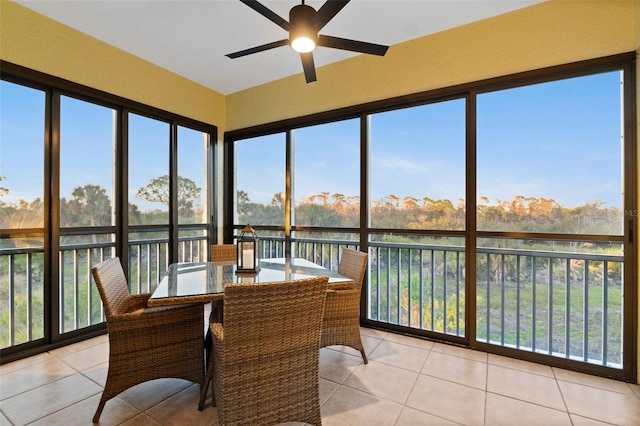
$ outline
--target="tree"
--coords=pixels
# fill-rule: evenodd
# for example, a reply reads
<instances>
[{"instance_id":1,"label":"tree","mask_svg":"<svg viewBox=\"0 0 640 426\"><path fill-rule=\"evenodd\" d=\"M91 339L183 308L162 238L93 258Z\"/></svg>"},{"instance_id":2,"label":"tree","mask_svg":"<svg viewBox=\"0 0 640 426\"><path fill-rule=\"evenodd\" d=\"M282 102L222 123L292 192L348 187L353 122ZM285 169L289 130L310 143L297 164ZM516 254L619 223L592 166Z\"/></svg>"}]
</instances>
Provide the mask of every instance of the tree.
<instances>
[{"instance_id":1,"label":"tree","mask_svg":"<svg viewBox=\"0 0 640 426\"><path fill-rule=\"evenodd\" d=\"M237 202L237 208L238 214L242 214L246 213L248 204L249 204L250 200L249 196L247 192L243 190L239 190L238 189L236 198Z\"/></svg>"},{"instance_id":2,"label":"tree","mask_svg":"<svg viewBox=\"0 0 640 426\"><path fill-rule=\"evenodd\" d=\"M141 212L140 212L138 207L136 204L128 203L129 224L133 225L137 225L142 223L141 220Z\"/></svg>"},{"instance_id":3,"label":"tree","mask_svg":"<svg viewBox=\"0 0 640 426\"><path fill-rule=\"evenodd\" d=\"M274 195L270 204L272 207L278 207L276 208L281 209L284 211L285 200L285 196L284 192L279 192L275 194Z\"/></svg>"},{"instance_id":4,"label":"tree","mask_svg":"<svg viewBox=\"0 0 640 426\"><path fill-rule=\"evenodd\" d=\"M44 205L42 199L37 197L31 203L23 199L19 199L17 203L4 203L0 204L0 228L18 229L23 228L39 228L44 226Z\"/></svg>"},{"instance_id":5,"label":"tree","mask_svg":"<svg viewBox=\"0 0 640 426\"><path fill-rule=\"evenodd\" d=\"M106 190L99 185L87 184L87 185L76 187L72 192L73 198L66 204L64 198L61 202L61 215L65 222L62 226L106 226L111 225L111 216L112 212L110 200Z\"/></svg>"},{"instance_id":6,"label":"tree","mask_svg":"<svg viewBox=\"0 0 640 426\"><path fill-rule=\"evenodd\" d=\"M406 196L402 198L401 203L402 209L416 209L419 207L418 204L418 199L414 197L410 196Z\"/></svg>"},{"instance_id":7,"label":"tree","mask_svg":"<svg viewBox=\"0 0 640 426\"><path fill-rule=\"evenodd\" d=\"M9 189L5 187L0 186L0 197L2 197L8 194L9 193ZM0 176L0 182L2 182L5 178L5 176Z\"/></svg>"},{"instance_id":8,"label":"tree","mask_svg":"<svg viewBox=\"0 0 640 426\"><path fill-rule=\"evenodd\" d=\"M169 205L169 199L170 191L168 174L154 179L148 184L137 191L136 198L141 200ZM201 188L193 181L185 177L178 176L178 207L180 211L192 211L194 203L200 199Z\"/></svg>"}]
</instances>

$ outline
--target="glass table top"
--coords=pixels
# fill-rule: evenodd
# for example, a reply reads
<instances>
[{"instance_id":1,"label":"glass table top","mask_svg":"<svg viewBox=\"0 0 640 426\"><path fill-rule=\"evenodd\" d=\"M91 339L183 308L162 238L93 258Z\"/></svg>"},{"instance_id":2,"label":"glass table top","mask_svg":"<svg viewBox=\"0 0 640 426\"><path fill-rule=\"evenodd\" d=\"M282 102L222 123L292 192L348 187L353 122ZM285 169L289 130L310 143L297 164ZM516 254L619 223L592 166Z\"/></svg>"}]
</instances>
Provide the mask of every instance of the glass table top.
<instances>
[{"instance_id":1,"label":"glass table top","mask_svg":"<svg viewBox=\"0 0 640 426\"><path fill-rule=\"evenodd\" d=\"M274 258L260 260L260 271L256 274L236 274L236 262L217 262L179 263L171 264L148 302L149 306L157 306L210 301L223 298L225 284L231 283L245 283L285 281L322 276L328 276L330 284L351 282L351 279L307 260L299 258Z\"/></svg>"}]
</instances>

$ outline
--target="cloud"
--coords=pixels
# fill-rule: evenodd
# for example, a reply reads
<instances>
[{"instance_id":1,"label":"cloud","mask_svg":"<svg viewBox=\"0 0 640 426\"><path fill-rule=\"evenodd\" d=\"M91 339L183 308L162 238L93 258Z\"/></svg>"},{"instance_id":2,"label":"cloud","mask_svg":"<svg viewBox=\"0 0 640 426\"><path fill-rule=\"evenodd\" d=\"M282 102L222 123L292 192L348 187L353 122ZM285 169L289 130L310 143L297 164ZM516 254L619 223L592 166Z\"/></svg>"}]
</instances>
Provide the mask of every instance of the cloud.
<instances>
[{"instance_id":1,"label":"cloud","mask_svg":"<svg viewBox=\"0 0 640 426\"><path fill-rule=\"evenodd\" d=\"M382 168L390 170L401 170L406 173L410 173L414 174L425 173L429 169L429 165L423 162L419 162L408 160L403 159L383 158L376 158L373 162L373 166Z\"/></svg>"}]
</instances>

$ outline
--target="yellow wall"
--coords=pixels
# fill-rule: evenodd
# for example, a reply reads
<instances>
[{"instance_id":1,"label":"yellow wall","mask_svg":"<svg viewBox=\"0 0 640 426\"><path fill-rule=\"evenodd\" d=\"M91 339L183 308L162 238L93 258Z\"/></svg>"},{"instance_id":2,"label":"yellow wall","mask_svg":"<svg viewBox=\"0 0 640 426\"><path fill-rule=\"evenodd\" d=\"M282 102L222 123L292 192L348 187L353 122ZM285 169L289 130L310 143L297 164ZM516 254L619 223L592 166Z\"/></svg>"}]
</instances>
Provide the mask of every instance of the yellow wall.
<instances>
[{"instance_id":1,"label":"yellow wall","mask_svg":"<svg viewBox=\"0 0 640 426\"><path fill-rule=\"evenodd\" d=\"M301 74L225 96L204 87L6 0L0 0L0 58L7 61L217 126L220 140L225 129L231 130L383 99L555 65L637 50L640 46L640 3L636 0L554 0L510 13L415 40L392 46L385 57L361 56L317 69L318 82L306 85ZM638 336L638 353L640 366L640 336ZM640 114L637 128L640 135Z\"/></svg>"},{"instance_id":2,"label":"yellow wall","mask_svg":"<svg viewBox=\"0 0 640 426\"><path fill-rule=\"evenodd\" d=\"M225 96L98 40L54 21L12 2L0 0L0 59L10 62L155 107L210 124L218 126L220 135L224 129L226 110Z\"/></svg>"},{"instance_id":3,"label":"yellow wall","mask_svg":"<svg viewBox=\"0 0 640 426\"><path fill-rule=\"evenodd\" d=\"M633 26L633 2L629 0L561 1L553 0L489 19L392 46L384 57L363 55L319 68L317 72L318 81L307 85L301 74L232 94L227 97L227 129L232 130L357 104L515 73L528 70L631 51L635 48Z\"/></svg>"}]
</instances>

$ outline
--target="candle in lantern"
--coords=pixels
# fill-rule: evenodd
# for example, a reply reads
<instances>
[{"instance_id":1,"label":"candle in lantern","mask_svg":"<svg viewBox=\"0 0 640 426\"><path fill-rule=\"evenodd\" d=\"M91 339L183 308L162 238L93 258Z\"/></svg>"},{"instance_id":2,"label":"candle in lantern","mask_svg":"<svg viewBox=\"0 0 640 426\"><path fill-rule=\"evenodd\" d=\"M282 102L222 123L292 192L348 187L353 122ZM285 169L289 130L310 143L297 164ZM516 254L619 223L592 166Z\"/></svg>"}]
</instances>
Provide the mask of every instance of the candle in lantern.
<instances>
[{"instance_id":1,"label":"candle in lantern","mask_svg":"<svg viewBox=\"0 0 640 426\"><path fill-rule=\"evenodd\" d=\"M252 249L244 249L242 252L242 264L244 269L253 269L255 268L254 263L254 250Z\"/></svg>"}]
</instances>

